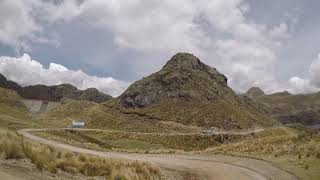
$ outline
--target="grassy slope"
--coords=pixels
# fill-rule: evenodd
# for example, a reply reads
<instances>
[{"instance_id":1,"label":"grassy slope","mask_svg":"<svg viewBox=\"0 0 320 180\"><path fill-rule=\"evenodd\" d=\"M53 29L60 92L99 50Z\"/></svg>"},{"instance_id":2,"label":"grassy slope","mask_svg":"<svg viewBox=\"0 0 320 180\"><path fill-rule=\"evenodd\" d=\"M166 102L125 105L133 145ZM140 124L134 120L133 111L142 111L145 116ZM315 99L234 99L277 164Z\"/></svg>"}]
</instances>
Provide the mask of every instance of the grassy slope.
<instances>
[{"instance_id":1,"label":"grassy slope","mask_svg":"<svg viewBox=\"0 0 320 180\"><path fill-rule=\"evenodd\" d=\"M271 95L263 96L256 99L256 101L265 104L269 110L269 114L280 121L284 123L292 123L313 124L320 124L320 93L309 94L301 95L303 94L296 95L292 95L284 93L278 93Z\"/></svg>"},{"instance_id":2,"label":"grassy slope","mask_svg":"<svg viewBox=\"0 0 320 180\"><path fill-rule=\"evenodd\" d=\"M256 99L258 102L268 104L272 106L277 106L282 107L287 110L300 110L305 108L309 106L310 107L313 105L320 105L320 93L316 93L314 94L309 94L301 95L303 94L295 95L286 95L278 94L263 96L259 97Z\"/></svg>"},{"instance_id":3,"label":"grassy slope","mask_svg":"<svg viewBox=\"0 0 320 180\"><path fill-rule=\"evenodd\" d=\"M150 133L134 133L114 131L79 131L61 130L57 131L52 129L52 131L36 132L38 135L53 139L61 142L66 143L72 144L78 146L87 147L102 150L133 151L137 150L146 151L154 151L152 152L172 150L193 151L203 150L209 147L216 146L228 142L234 142L252 135L255 134L241 135L221 135L185 134L176 134L172 133L168 134Z\"/></svg>"},{"instance_id":4,"label":"grassy slope","mask_svg":"<svg viewBox=\"0 0 320 180\"><path fill-rule=\"evenodd\" d=\"M219 128L228 130L233 129L244 129L253 128L259 126L271 126L277 123L261 114L256 111L253 107L242 105L228 101L219 100L213 103L200 103L172 101L166 101L156 105L150 107L139 109L122 109L123 112L130 113L137 113L149 117L160 120L167 121L174 121L185 124L189 124L196 125L202 127L209 127L214 126Z\"/></svg>"},{"instance_id":5,"label":"grassy slope","mask_svg":"<svg viewBox=\"0 0 320 180\"><path fill-rule=\"evenodd\" d=\"M21 101L21 97L15 92L11 90L0 88L0 129L6 129L15 130L25 128L41 128L47 127L45 128L56 127L62 127L60 121L43 121L30 113Z\"/></svg>"},{"instance_id":6,"label":"grassy slope","mask_svg":"<svg viewBox=\"0 0 320 180\"><path fill-rule=\"evenodd\" d=\"M309 103L313 103L320 102L320 93L308 94L303 94L293 95L281 93L277 93L273 94L259 97L257 99L260 101L270 103L287 103L297 105L302 102Z\"/></svg>"},{"instance_id":7,"label":"grassy slope","mask_svg":"<svg viewBox=\"0 0 320 180\"><path fill-rule=\"evenodd\" d=\"M0 89L0 128L17 129L26 127L30 127L34 126L30 122L31 116L28 112L26 108L20 101L21 98L14 91L1 88Z\"/></svg>"},{"instance_id":8,"label":"grassy slope","mask_svg":"<svg viewBox=\"0 0 320 180\"><path fill-rule=\"evenodd\" d=\"M235 143L225 144L220 146L207 149L208 152L222 153L225 154L242 155L251 157L260 158L270 161L296 174L303 179L320 179L320 136L319 132L309 130L302 128L280 128L275 130L274 129L265 131L257 134L257 136L245 139Z\"/></svg>"},{"instance_id":9,"label":"grassy slope","mask_svg":"<svg viewBox=\"0 0 320 180\"><path fill-rule=\"evenodd\" d=\"M152 132L193 132L195 128L176 125L172 125L164 124L155 119L150 118L142 116L138 114L130 114L124 113L120 110L112 106L94 103L86 101L69 101L51 112L43 115L39 118L43 123L52 121L59 122L61 127L65 127L70 126L72 120L77 119L83 119L86 123L86 127L90 128L107 129L111 129L127 131Z\"/></svg>"}]
</instances>

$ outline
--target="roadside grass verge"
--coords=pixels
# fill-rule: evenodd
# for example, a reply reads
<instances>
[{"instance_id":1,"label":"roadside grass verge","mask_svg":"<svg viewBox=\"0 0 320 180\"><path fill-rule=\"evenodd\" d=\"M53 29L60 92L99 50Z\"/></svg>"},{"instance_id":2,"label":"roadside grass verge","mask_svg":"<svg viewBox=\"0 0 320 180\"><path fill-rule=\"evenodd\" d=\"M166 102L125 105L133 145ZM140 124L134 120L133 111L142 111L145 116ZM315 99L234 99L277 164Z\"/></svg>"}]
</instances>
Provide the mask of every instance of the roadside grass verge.
<instances>
[{"instance_id":1,"label":"roadside grass verge","mask_svg":"<svg viewBox=\"0 0 320 180\"><path fill-rule=\"evenodd\" d=\"M94 177L99 176L114 180L139 180L160 179L160 169L153 165L135 161L117 160L102 158L91 155L75 153L68 151L57 149L53 147L33 142L22 138L13 132L5 130L0 130L0 155L7 159L14 159L29 158L33 164L35 164L36 168L40 170L46 170L54 174L63 171L73 174L81 174Z\"/></svg>"},{"instance_id":2,"label":"roadside grass verge","mask_svg":"<svg viewBox=\"0 0 320 180\"><path fill-rule=\"evenodd\" d=\"M71 144L77 146L99 150L108 150L126 152L157 153L161 153L165 152L169 153L173 153L177 151L199 151L207 149L208 147L217 146L224 143L238 141L254 134L235 135L233 134L210 134L206 135L202 134L196 134L156 133L139 133L115 131L83 130L46 130L48 131L36 132L32 132L40 136L64 143Z\"/></svg>"},{"instance_id":3,"label":"roadside grass verge","mask_svg":"<svg viewBox=\"0 0 320 180\"><path fill-rule=\"evenodd\" d=\"M279 166L282 167L304 179L320 179L320 135L319 131L312 130L297 126L295 127L287 127L279 128L276 130L267 130L258 134L254 137L249 137L238 142L225 144L218 146L206 149L205 152L217 153L258 158L270 161Z\"/></svg>"}]
</instances>

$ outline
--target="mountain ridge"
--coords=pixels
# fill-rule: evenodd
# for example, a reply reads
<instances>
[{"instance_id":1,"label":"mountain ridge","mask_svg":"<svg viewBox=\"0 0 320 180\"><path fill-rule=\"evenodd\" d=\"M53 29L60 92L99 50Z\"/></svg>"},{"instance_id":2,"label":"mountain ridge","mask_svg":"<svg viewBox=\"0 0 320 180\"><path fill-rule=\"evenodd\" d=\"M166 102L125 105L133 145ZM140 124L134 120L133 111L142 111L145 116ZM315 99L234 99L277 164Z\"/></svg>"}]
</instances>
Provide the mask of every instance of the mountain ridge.
<instances>
[{"instance_id":1,"label":"mountain ridge","mask_svg":"<svg viewBox=\"0 0 320 180\"><path fill-rule=\"evenodd\" d=\"M0 73L0 87L13 90L17 92L21 97L29 99L41 100L50 101L60 101L65 98L69 99L80 100L87 100L99 103L105 102L113 98L111 96L100 92L95 88L89 88L84 90L80 90L70 84L63 84L50 86L42 85L33 85L24 87L15 82L8 80L5 76Z\"/></svg>"}]
</instances>

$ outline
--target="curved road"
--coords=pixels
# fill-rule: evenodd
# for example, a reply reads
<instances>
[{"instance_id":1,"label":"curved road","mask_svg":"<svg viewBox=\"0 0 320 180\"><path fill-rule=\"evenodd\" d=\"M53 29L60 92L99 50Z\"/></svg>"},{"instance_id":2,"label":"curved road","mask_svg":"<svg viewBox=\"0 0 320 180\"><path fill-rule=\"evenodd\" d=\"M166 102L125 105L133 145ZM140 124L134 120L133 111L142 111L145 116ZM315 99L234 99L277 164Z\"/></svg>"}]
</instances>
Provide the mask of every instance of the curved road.
<instances>
[{"instance_id":1,"label":"curved road","mask_svg":"<svg viewBox=\"0 0 320 180\"><path fill-rule=\"evenodd\" d=\"M191 174L191 176L198 177L195 179L208 179L235 180L233 179L242 180L247 180L251 179L258 180L272 179L291 180L297 179L295 176L274 166L270 163L264 161L247 158L229 156L219 155L187 155L165 154L156 155L154 154L137 154L113 152L104 152L82 148L60 143L37 136L29 133L33 131L41 131L41 129L24 129L17 132L22 135L22 136L31 140L44 144L78 153L83 153L97 156L105 158L136 160L154 164L163 169L167 169L179 172Z\"/></svg>"}]
</instances>

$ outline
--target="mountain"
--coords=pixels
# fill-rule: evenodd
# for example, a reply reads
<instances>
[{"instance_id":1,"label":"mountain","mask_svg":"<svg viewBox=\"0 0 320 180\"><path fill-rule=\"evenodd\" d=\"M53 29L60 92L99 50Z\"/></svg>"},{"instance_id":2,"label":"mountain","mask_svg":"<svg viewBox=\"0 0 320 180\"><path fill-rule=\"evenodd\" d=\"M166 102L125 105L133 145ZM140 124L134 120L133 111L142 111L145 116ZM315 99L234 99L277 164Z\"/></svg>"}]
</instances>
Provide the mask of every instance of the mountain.
<instances>
[{"instance_id":1,"label":"mountain","mask_svg":"<svg viewBox=\"0 0 320 180\"><path fill-rule=\"evenodd\" d=\"M7 78L0 73L0 87L7 89L16 90L20 89L21 87L20 85L15 82L8 80L7 79Z\"/></svg>"},{"instance_id":2,"label":"mountain","mask_svg":"<svg viewBox=\"0 0 320 180\"><path fill-rule=\"evenodd\" d=\"M85 90L79 90L75 87L69 84L65 84L49 86L43 85L36 85L23 87L12 81L7 80L1 73L0 75L0 87L8 89L15 90L21 97L29 99L41 100L52 101L59 101L66 98L66 99L83 100L87 100L99 103L101 103L109 100L113 97L100 92L98 90L94 88L90 88Z\"/></svg>"},{"instance_id":3,"label":"mountain","mask_svg":"<svg viewBox=\"0 0 320 180\"><path fill-rule=\"evenodd\" d=\"M275 93L268 95L259 97L254 100L257 102L263 104L268 107L268 114L283 123L300 123L308 125L316 124L320 124L320 92L312 94L303 94L293 95L286 91L284 92Z\"/></svg>"},{"instance_id":4,"label":"mountain","mask_svg":"<svg viewBox=\"0 0 320 180\"><path fill-rule=\"evenodd\" d=\"M248 99L237 96L235 92L228 86L226 77L215 69L201 62L198 58L191 54L185 53L178 53L169 60L161 70L132 84L117 100L120 108L126 113L134 113L154 119L165 121L174 121L179 123L199 126L204 127L209 127L213 126L224 129L237 129L250 128L258 126L266 126L274 124L273 120L268 118L255 107Z\"/></svg>"},{"instance_id":5,"label":"mountain","mask_svg":"<svg viewBox=\"0 0 320 180\"><path fill-rule=\"evenodd\" d=\"M202 102L211 102L220 99L222 99L227 96L234 96L233 90L227 86L227 78L215 69L204 64L197 58L190 54L180 53L172 57L172 59L166 63L162 70L134 83L120 96L121 104L126 107L131 107L136 108L148 106L161 101L172 100L180 100Z\"/></svg>"},{"instance_id":6,"label":"mountain","mask_svg":"<svg viewBox=\"0 0 320 180\"><path fill-rule=\"evenodd\" d=\"M253 87L249 89L245 94L247 96L252 99L254 99L261 96L263 96L266 94L258 87Z\"/></svg>"},{"instance_id":7,"label":"mountain","mask_svg":"<svg viewBox=\"0 0 320 180\"><path fill-rule=\"evenodd\" d=\"M99 103L107 101L113 98L109 95L104 94L100 92L96 89L95 88L91 88L84 90L79 90L75 87L69 84L62 84L60 85L49 86L41 85L27 86L22 88L18 90L18 93L24 98L31 99L35 99L53 101L59 101L66 98L66 99L83 100L87 100Z\"/></svg>"}]
</instances>

